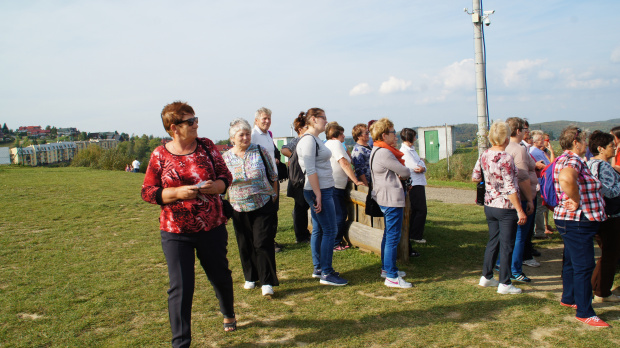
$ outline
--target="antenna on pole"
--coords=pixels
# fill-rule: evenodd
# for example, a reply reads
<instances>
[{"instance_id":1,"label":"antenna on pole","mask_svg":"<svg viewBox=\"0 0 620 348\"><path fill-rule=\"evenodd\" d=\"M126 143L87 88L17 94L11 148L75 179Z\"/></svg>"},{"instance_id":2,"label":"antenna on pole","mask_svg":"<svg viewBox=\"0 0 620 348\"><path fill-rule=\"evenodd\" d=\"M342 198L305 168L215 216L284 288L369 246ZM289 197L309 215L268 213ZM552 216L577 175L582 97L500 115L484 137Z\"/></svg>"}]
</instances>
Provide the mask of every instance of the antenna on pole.
<instances>
[{"instance_id":1,"label":"antenna on pole","mask_svg":"<svg viewBox=\"0 0 620 348\"><path fill-rule=\"evenodd\" d=\"M477 135L478 151L479 155L486 150L487 146L486 136L489 128L488 98L486 80L486 53L484 39L484 29L483 24L488 27L491 23L489 16L495 12L494 10L486 11L482 11L482 0L473 0L473 9L471 13L465 7L464 12L471 16L474 27L474 39L475 61L477 99L477 115L478 131Z\"/></svg>"}]
</instances>

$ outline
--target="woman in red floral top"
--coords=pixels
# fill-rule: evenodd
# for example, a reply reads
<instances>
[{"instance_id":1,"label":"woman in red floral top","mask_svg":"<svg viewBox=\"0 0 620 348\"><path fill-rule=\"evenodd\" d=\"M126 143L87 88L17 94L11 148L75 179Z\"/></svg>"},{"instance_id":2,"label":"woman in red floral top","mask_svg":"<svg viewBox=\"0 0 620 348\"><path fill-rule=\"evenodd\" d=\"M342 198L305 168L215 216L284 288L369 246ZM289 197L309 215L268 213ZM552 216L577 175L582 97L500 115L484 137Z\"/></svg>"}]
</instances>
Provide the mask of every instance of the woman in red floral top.
<instances>
[{"instance_id":1,"label":"woman in red floral top","mask_svg":"<svg viewBox=\"0 0 620 348\"><path fill-rule=\"evenodd\" d=\"M483 273L478 285L485 287L497 287L497 292L501 294L520 294L522 290L513 286L510 279L511 271L510 265L517 231L517 225L525 224L527 217L522 207L519 197L519 188L517 180L517 169L512 158L505 150L510 140L511 129L507 123L498 120L493 123L489 131L488 139L493 146L482 154L476 164L471 179L476 182L485 181L485 190L484 209L489 228L489 240L486 247L483 264ZM500 256L500 267L499 282L493 278L493 270L499 252Z\"/></svg>"},{"instance_id":2,"label":"woman in red floral top","mask_svg":"<svg viewBox=\"0 0 620 348\"><path fill-rule=\"evenodd\" d=\"M224 161L211 140L197 137L198 120L192 107L183 102L174 102L164 107L161 114L164 127L173 140L155 149L150 158L141 192L143 200L161 206L160 225L162 247L167 261L170 284L168 304L173 347L188 347L191 342L191 312L194 287L194 250L213 287L220 304L220 309L224 317L224 331L232 331L236 330L231 272L228 268L226 218L223 214L220 194L225 192L232 179Z\"/></svg>"},{"instance_id":3,"label":"woman in red floral top","mask_svg":"<svg viewBox=\"0 0 620 348\"><path fill-rule=\"evenodd\" d=\"M564 252L562 273L563 289L561 305L576 308L576 319L591 326L600 327L608 327L609 325L597 317L592 307L592 288L591 279L595 266L594 257L593 238L598 231L601 223L607 219L604 209L604 203L601 191L601 184L592 174L586 164L581 158L586 152L586 133L574 126L569 126L562 131L560 138L560 144L564 152L556 161L553 176L555 190L558 197L558 204L555 208L553 214L556 226L564 242Z\"/></svg>"}]
</instances>

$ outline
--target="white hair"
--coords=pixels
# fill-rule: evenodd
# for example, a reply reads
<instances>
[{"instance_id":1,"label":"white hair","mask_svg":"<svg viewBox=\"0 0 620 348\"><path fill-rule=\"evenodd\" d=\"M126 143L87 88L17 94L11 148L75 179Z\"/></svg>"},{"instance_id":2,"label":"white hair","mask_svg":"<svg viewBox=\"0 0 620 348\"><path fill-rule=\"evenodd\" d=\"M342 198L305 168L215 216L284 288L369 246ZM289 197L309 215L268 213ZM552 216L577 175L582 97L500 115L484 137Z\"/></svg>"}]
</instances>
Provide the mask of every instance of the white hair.
<instances>
[{"instance_id":1,"label":"white hair","mask_svg":"<svg viewBox=\"0 0 620 348\"><path fill-rule=\"evenodd\" d=\"M541 140L544 138L544 134L543 131L539 130L534 130L530 132L530 133L532 140L536 142Z\"/></svg>"},{"instance_id":2,"label":"white hair","mask_svg":"<svg viewBox=\"0 0 620 348\"><path fill-rule=\"evenodd\" d=\"M249 123L245 119L241 118L235 118L230 124L229 133L229 137L232 139L239 131L246 130L250 132L251 132L252 129Z\"/></svg>"},{"instance_id":3,"label":"white hair","mask_svg":"<svg viewBox=\"0 0 620 348\"><path fill-rule=\"evenodd\" d=\"M272 112L271 110L265 107L262 107L256 111L255 114L255 120L257 120L262 116L260 115L264 114L268 116L271 116Z\"/></svg>"}]
</instances>

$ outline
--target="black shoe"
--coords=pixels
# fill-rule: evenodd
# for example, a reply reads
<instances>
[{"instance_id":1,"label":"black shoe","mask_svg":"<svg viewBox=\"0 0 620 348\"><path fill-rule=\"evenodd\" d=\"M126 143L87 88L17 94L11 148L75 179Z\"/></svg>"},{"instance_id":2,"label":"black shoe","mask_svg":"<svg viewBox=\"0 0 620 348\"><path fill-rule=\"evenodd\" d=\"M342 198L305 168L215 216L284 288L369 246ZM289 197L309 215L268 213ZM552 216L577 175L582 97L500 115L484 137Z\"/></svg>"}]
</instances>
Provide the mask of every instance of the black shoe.
<instances>
[{"instance_id":1,"label":"black shoe","mask_svg":"<svg viewBox=\"0 0 620 348\"><path fill-rule=\"evenodd\" d=\"M274 242L274 248L276 253L278 253L282 251L283 249L283 247L279 244L276 242Z\"/></svg>"},{"instance_id":2,"label":"black shoe","mask_svg":"<svg viewBox=\"0 0 620 348\"><path fill-rule=\"evenodd\" d=\"M536 257L542 256L541 255L541 253L536 249L532 248L532 250L531 254Z\"/></svg>"},{"instance_id":3,"label":"black shoe","mask_svg":"<svg viewBox=\"0 0 620 348\"><path fill-rule=\"evenodd\" d=\"M298 243L308 243L310 242L310 238L308 238L301 240L295 242Z\"/></svg>"},{"instance_id":4,"label":"black shoe","mask_svg":"<svg viewBox=\"0 0 620 348\"><path fill-rule=\"evenodd\" d=\"M415 250L412 249L410 253L410 257L419 257L420 255L420 253Z\"/></svg>"}]
</instances>

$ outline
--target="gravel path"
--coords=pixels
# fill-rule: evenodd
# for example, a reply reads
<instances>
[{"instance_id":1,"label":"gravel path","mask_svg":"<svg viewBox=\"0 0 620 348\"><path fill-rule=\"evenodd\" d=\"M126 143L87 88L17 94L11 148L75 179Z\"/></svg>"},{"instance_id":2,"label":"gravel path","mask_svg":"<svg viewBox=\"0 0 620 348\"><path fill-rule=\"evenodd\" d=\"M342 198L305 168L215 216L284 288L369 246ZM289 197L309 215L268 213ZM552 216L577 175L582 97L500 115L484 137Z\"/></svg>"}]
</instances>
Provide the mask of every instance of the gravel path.
<instances>
[{"instance_id":1,"label":"gravel path","mask_svg":"<svg viewBox=\"0 0 620 348\"><path fill-rule=\"evenodd\" d=\"M463 204L470 204L475 205L476 194L476 190L470 190L453 188L443 187L432 187L426 186L426 196L427 200L435 200L440 201L444 203Z\"/></svg>"}]
</instances>

